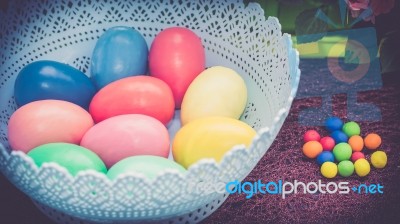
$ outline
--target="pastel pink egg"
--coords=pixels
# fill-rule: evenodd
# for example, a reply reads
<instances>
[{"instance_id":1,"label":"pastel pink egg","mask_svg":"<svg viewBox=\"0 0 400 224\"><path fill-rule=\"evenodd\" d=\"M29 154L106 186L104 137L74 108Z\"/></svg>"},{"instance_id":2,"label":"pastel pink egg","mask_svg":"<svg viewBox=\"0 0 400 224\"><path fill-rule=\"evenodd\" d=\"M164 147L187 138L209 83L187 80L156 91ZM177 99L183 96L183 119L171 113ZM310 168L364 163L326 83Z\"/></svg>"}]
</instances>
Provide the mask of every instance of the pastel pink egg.
<instances>
[{"instance_id":1,"label":"pastel pink egg","mask_svg":"<svg viewBox=\"0 0 400 224\"><path fill-rule=\"evenodd\" d=\"M8 138L11 148L14 150L22 151L26 153L38 146L48 143L62 142L65 143L79 144L84 135L94 124L93 120L90 114L79 106L66 101L56 100L41 100L29 103L16 110L9 120L8 129Z\"/></svg>"},{"instance_id":2,"label":"pastel pink egg","mask_svg":"<svg viewBox=\"0 0 400 224\"><path fill-rule=\"evenodd\" d=\"M131 156L142 155L150 155L159 156L167 158L169 154L170 144L168 131L164 125L161 122L154 118L146 115L138 114L129 114L127 115L120 115L105 120L92 127L84 136L81 142L81 146L89 149L96 153L104 162L108 168L123 159Z\"/></svg>"}]
</instances>

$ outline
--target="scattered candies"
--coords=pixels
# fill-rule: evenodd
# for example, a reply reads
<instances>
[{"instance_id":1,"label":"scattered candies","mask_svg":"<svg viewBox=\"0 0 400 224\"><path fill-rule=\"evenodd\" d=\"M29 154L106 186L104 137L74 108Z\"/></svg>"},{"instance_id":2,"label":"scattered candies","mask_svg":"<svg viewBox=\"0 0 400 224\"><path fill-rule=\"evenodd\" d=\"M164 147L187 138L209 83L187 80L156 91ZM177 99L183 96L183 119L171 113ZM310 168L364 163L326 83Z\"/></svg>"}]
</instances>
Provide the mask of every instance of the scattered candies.
<instances>
[{"instance_id":1,"label":"scattered candies","mask_svg":"<svg viewBox=\"0 0 400 224\"><path fill-rule=\"evenodd\" d=\"M315 141L320 141L320 137L319 133L315 130L308 130L304 135L303 137L304 141L304 142Z\"/></svg>"},{"instance_id":2,"label":"scattered candies","mask_svg":"<svg viewBox=\"0 0 400 224\"><path fill-rule=\"evenodd\" d=\"M371 156L371 162L374 167L380 169L385 167L387 163L387 156L385 152L381 151L375 151Z\"/></svg>"},{"instance_id":3,"label":"scattered candies","mask_svg":"<svg viewBox=\"0 0 400 224\"><path fill-rule=\"evenodd\" d=\"M351 157L351 161L354 162L358 160L358 159L365 158L365 155L361 152L353 152Z\"/></svg>"},{"instance_id":4,"label":"scattered candies","mask_svg":"<svg viewBox=\"0 0 400 224\"><path fill-rule=\"evenodd\" d=\"M352 121L345 123L342 128L343 132L349 137L356 135L360 135L361 131L360 127L356 122Z\"/></svg>"},{"instance_id":5,"label":"scattered candies","mask_svg":"<svg viewBox=\"0 0 400 224\"><path fill-rule=\"evenodd\" d=\"M341 161L338 165L338 171L340 175L344 177L348 177L352 175L354 172L354 166L352 162L347 160L343 160L345 161Z\"/></svg>"},{"instance_id":6,"label":"scattered candies","mask_svg":"<svg viewBox=\"0 0 400 224\"><path fill-rule=\"evenodd\" d=\"M320 142L323 148L323 150L331 151L334 148L335 144L335 140L332 138L328 136L322 138L321 137Z\"/></svg>"},{"instance_id":7,"label":"scattered candies","mask_svg":"<svg viewBox=\"0 0 400 224\"><path fill-rule=\"evenodd\" d=\"M354 163L355 171L358 176L363 177L368 175L370 171L370 166L369 162L365 159L361 158L362 159L359 159Z\"/></svg>"},{"instance_id":8,"label":"scattered candies","mask_svg":"<svg viewBox=\"0 0 400 224\"><path fill-rule=\"evenodd\" d=\"M338 169L337 165L335 163L331 162L326 162L324 163L323 163L320 170L322 175L327 178L333 178L337 175Z\"/></svg>"},{"instance_id":9,"label":"scattered candies","mask_svg":"<svg viewBox=\"0 0 400 224\"><path fill-rule=\"evenodd\" d=\"M334 162L334 156L332 152L328 151L324 151L320 153L317 157L317 162L320 166L321 165L326 162Z\"/></svg>"},{"instance_id":10,"label":"scattered candies","mask_svg":"<svg viewBox=\"0 0 400 224\"><path fill-rule=\"evenodd\" d=\"M328 118L325 122L325 126L328 131L332 132L338 130L342 130L343 122L340 118L336 117L332 117Z\"/></svg>"},{"instance_id":11,"label":"scattered candies","mask_svg":"<svg viewBox=\"0 0 400 224\"><path fill-rule=\"evenodd\" d=\"M309 158L316 158L316 162L321 166L321 174L327 178L334 178L338 173L343 177L349 177L355 172L358 176L363 177L368 175L370 171L370 165L363 152L364 146L368 149L375 150L381 145L381 137L375 133L369 134L363 139L360 135L361 131L360 125L353 121L349 121L344 124L340 118L336 117L330 117L325 122L325 126L328 131L330 131L330 136L321 137L319 133L315 130L309 130L304 134L303 139L305 143L303 146L303 154ZM375 151L371 156L371 163L375 168L380 169L385 167L387 163L387 156L385 152L381 151ZM335 159L338 163L338 165L335 164Z\"/></svg>"},{"instance_id":12,"label":"scattered candies","mask_svg":"<svg viewBox=\"0 0 400 224\"><path fill-rule=\"evenodd\" d=\"M349 144L345 143L339 143L334 147L333 152L334 155L336 160L340 162L345 160L349 160L352 154L352 150Z\"/></svg>"},{"instance_id":13,"label":"scattered candies","mask_svg":"<svg viewBox=\"0 0 400 224\"><path fill-rule=\"evenodd\" d=\"M368 134L364 139L364 143L366 148L372 150L376 150L381 144L381 138L378 134L372 133L370 134Z\"/></svg>"},{"instance_id":14,"label":"scattered candies","mask_svg":"<svg viewBox=\"0 0 400 224\"><path fill-rule=\"evenodd\" d=\"M343 132L339 130L337 130L331 133L331 137L334 139L336 144L343 143L347 143L348 141L348 136Z\"/></svg>"},{"instance_id":15,"label":"scattered candies","mask_svg":"<svg viewBox=\"0 0 400 224\"><path fill-rule=\"evenodd\" d=\"M304 155L305 155L309 158L316 158L323 150L322 145L317 141L308 141L310 142L306 142L303 146L303 151Z\"/></svg>"},{"instance_id":16,"label":"scattered candies","mask_svg":"<svg viewBox=\"0 0 400 224\"><path fill-rule=\"evenodd\" d=\"M362 137L358 135L353 135L353 137L352 135L348 141L348 143L351 147L354 152L359 152L363 149L364 145L364 141Z\"/></svg>"}]
</instances>

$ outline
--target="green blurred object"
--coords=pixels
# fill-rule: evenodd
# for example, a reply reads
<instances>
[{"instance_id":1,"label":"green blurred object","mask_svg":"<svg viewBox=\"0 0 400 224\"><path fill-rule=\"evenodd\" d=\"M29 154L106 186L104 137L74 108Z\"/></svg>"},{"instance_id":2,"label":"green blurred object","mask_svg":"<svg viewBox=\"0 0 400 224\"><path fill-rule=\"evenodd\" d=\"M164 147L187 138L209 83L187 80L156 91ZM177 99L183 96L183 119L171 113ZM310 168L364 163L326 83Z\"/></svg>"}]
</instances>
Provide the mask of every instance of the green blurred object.
<instances>
[{"instance_id":1,"label":"green blurred object","mask_svg":"<svg viewBox=\"0 0 400 224\"><path fill-rule=\"evenodd\" d=\"M354 172L354 165L351 161L345 160L346 161L341 161L338 165L338 171L340 175L344 177L348 177L352 175Z\"/></svg>"},{"instance_id":2,"label":"green blurred object","mask_svg":"<svg viewBox=\"0 0 400 224\"><path fill-rule=\"evenodd\" d=\"M71 175L75 176L78 172L88 170L94 170L102 173L106 173L107 171L106 167L102 160L93 152L83 147L77 145L66 143L49 143L37 147L31 150L27 155L30 156L38 167L41 167L43 164L53 162L58 164L64 167L68 170Z\"/></svg>"},{"instance_id":3,"label":"green blurred object","mask_svg":"<svg viewBox=\"0 0 400 224\"><path fill-rule=\"evenodd\" d=\"M352 122L348 122L344 124L342 129L345 134L349 137L356 135L360 135L361 129L360 131L360 127L356 122L350 121Z\"/></svg>"},{"instance_id":4,"label":"green blurred object","mask_svg":"<svg viewBox=\"0 0 400 224\"><path fill-rule=\"evenodd\" d=\"M175 170L181 173L183 173L187 171L180 165L172 160L167 159L162 157L146 155L141 156L134 156L126 158L120 161L111 167L106 175L112 180L116 179L120 174L136 173L141 174L145 176L149 179L153 179L162 172L166 170Z\"/></svg>"}]
</instances>

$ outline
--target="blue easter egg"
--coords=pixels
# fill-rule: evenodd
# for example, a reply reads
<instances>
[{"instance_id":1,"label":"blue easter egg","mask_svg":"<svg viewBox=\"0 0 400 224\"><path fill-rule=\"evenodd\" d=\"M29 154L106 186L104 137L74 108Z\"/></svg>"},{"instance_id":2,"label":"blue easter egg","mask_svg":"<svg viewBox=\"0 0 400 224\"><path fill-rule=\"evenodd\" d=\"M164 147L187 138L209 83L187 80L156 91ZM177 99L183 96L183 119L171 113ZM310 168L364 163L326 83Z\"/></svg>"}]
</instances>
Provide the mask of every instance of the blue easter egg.
<instances>
[{"instance_id":1,"label":"blue easter egg","mask_svg":"<svg viewBox=\"0 0 400 224\"><path fill-rule=\"evenodd\" d=\"M343 125L343 121L340 118L336 117L329 117L325 122L325 126L328 131L332 132L337 130L341 130Z\"/></svg>"},{"instance_id":2,"label":"blue easter egg","mask_svg":"<svg viewBox=\"0 0 400 224\"><path fill-rule=\"evenodd\" d=\"M324 151L318 155L316 159L318 164L321 165L325 162L334 162L334 156L332 152L328 151Z\"/></svg>"},{"instance_id":3,"label":"blue easter egg","mask_svg":"<svg viewBox=\"0 0 400 224\"><path fill-rule=\"evenodd\" d=\"M348 137L344 132L340 131L335 131L331 133L331 137L335 140L335 144L344 143L342 142L347 143L348 141Z\"/></svg>"},{"instance_id":4,"label":"blue easter egg","mask_svg":"<svg viewBox=\"0 0 400 224\"><path fill-rule=\"evenodd\" d=\"M14 89L14 94L17 105L22 106L33 101L53 99L54 100L64 100L78 105L87 110L92 98L96 92L96 89L90 79L82 72L75 68L63 63L52 61L44 60L33 62L25 66L19 73L16 79Z\"/></svg>"},{"instance_id":5,"label":"blue easter egg","mask_svg":"<svg viewBox=\"0 0 400 224\"><path fill-rule=\"evenodd\" d=\"M147 74L148 45L142 35L133 28L120 26L108 29L99 39L97 42L92 55L91 68L91 76L94 82L95 86L99 89L112 82L129 76L143 75Z\"/></svg>"}]
</instances>

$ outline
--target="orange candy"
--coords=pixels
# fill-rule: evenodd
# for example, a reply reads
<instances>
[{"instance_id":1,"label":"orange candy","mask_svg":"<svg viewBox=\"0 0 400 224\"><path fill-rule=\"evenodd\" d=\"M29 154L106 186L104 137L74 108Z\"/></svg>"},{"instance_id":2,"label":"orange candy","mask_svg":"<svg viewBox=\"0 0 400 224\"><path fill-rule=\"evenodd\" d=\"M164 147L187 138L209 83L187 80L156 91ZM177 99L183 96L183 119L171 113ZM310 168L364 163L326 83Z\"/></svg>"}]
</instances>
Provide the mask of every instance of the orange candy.
<instances>
[{"instance_id":1,"label":"orange candy","mask_svg":"<svg viewBox=\"0 0 400 224\"><path fill-rule=\"evenodd\" d=\"M316 158L323 150L323 148L321 144L317 141L309 141L303 145L303 149L302 149L305 156L307 156L309 158Z\"/></svg>"},{"instance_id":2,"label":"orange candy","mask_svg":"<svg viewBox=\"0 0 400 224\"><path fill-rule=\"evenodd\" d=\"M364 141L362 137L358 135L354 135L353 137L352 135L348 141L348 143L351 147L353 152L358 152L362 150L364 146Z\"/></svg>"},{"instance_id":3,"label":"orange candy","mask_svg":"<svg viewBox=\"0 0 400 224\"><path fill-rule=\"evenodd\" d=\"M374 150L378 148L381 144L381 137L378 135L374 133L370 133L372 134L368 134L364 139L364 143L367 149Z\"/></svg>"}]
</instances>

